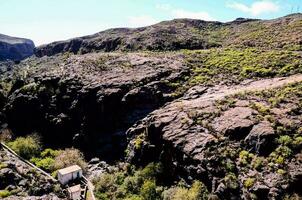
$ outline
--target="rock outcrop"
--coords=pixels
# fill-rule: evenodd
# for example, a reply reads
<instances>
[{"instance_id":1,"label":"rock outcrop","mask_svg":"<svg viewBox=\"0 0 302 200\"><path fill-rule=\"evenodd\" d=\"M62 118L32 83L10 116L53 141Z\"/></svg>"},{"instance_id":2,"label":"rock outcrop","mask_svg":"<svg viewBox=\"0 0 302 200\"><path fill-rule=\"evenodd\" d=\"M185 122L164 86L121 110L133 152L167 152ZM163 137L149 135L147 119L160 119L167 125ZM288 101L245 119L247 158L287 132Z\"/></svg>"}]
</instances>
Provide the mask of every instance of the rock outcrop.
<instances>
[{"instance_id":1,"label":"rock outcrop","mask_svg":"<svg viewBox=\"0 0 302 200\"><path fill-rule=\"evenodd\" d=\"M189 71L183 65L179 55L167 54L160 55L149 53L132 53L126 54L112 53L110 54L90 54L80 56L74 55L65 60L64 56L44 60L43 63L27 71L28 78L13 85L4 110L9 124L15 124L11 129L20 136L34 131L43 132L43 137L48 144L57 145L58 139L61 145L74 145L88 152L93 152L94 156L98 154L95 149L99 151L101 157L114 159L118 155L123 154L123 148L119 145L126 145L125 130L139 119L171 99L174 89L165 83L178 78ZM26 68L20 66L21 71ZM30 59L27 64L31 66ZM31 62L37 62L34 58Z\"/></svg>"},{"instance_id":2,"label":"rock outcrop","mask_svg":"<svg viewBox=\"0 0 302 200\"><path fill-rule=\"evenodd\" d=\"M64 199L65 195L60 185L55 183L50 179L44 175L37 171L33 169L8 152L3 149L0 149L0 159L1 163L0 168L0 190L9 192L9 197L3 199L55 199L61 199L58 195Z\"/></svg>"},{"instance_id":3,"label":"rock outcrop","mask_svg":"<svg viewBox=\"0 0 302 200\"><path fill-rule=\"evenodd\" d=\"M300 153L302 141L297 145L290 142L302 139L299 134L295 135L301 125L301 114L289 112L288 108L293 107L300 102L295 95L301 95L298 91L301 87L302 75L299 79L295 78L288 82L284 80L280 82L287 83L301 81L294 86L282 86L277 79L257 81L241 86L245 90L251 87L253 92L245 91L232 87L228 89L223 88L215 92L209 91L191 99L187 96L172 102L153 112L130 128L127 133L130 142L128 147L127 154L128 161L139 165L156 160L162 162L170 171L171 175L181 174L189 180L193 177L197 178L207 184L209 190L216 194L222 199L233 199L240 196L245 200L254 195L261 199L274 198L279 198L286 193L299 192L296 187L301 178L289 178L290 176L299 177L300 169L294 165L300 165L300 161L295 158L295 154ZM270 99L279 98L286 90L293 91L292 96L286 98L286 102L276 105L268 103ZM279 107L279 113L270 113L265 106ZM283 126L281 121L287 121L291 123ZM262 86L255 90L255 85ZM286 171L289 166L292 172Z\"/></svg>"},{"instance_id":4,"label":"rock outcrop","mask_svg":"<svg viewBox=\"0 0 302 200\"><path fill-rule=\"evenodd\" d=\"M12 37L6 35L0 34L0 61L3 60L8 60L19 61L24 59L33 55L35 46L32 40L27 39Z\"/></svg>"}]
</instances>

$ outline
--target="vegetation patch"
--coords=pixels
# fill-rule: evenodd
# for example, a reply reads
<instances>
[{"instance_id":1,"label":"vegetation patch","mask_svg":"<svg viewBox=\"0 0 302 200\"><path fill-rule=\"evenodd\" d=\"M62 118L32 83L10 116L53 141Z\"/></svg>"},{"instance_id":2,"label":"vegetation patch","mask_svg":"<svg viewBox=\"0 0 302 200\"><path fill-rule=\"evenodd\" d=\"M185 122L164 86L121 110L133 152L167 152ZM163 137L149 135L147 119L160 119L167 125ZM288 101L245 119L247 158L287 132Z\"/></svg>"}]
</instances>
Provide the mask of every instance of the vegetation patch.
<instances>
[{"instance_id":1,"label":"vegetation patch","mask_svg":"<svg viewBox=\"0 0 302 200\"><path fill-rule=\"evenodd\" d=\"M302 72L302 62L300 54L292 51L284 50L262 50L254 48L237 49L233 48L225 48L220 49L203 50L187 51L189 50L184 51L186 63L192 71L192 76L189 81L189 85L203 84L208 85L215 84L219 82L234 83L238 83L244 79L251 78L259 78L268 77L285 76Z\"/></svg>"},{"instance_id":2,"label":"vegetation patch","mask_svg":"<svg viewBox=\"0 0 302 200\"><path fill-rule=\"evenodd\" d=\"M97 198L102 199L121 199L154 200L158 199L171 200L176 200L185 199L192 200L207 199L208 192L205 186L199 181L195 181L190 187L179 184L180 185L169 186L165 186L163 178L164 174L162 166L160 163L151 163L144 168L139 169L135 167L125 163L123 168L119 169L112 173L105 173L101 175L93 181L96 187L96 194Z\"/></svg>"}]
</instances>

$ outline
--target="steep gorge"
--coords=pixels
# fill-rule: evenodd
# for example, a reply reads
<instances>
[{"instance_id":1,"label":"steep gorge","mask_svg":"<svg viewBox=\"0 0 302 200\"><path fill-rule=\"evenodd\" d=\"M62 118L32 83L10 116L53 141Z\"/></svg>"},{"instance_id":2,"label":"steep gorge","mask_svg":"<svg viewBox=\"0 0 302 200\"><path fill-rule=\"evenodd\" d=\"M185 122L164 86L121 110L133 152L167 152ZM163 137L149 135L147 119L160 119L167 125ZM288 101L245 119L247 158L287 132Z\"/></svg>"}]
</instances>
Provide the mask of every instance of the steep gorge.
<instances>
[{"instance_id":1,"label":"steep gorge","mask_svg":"<svg viewBox=\"0 0 302 200\"><path fill-rule=\"evenodd\" d=\"M136 29L113 29L93 35L50 44L35 49L36 55L18 64L6 64L1 75L0 105L2 112L0 120L4 130L9 129L17 136L22 136L36 132L40 134L46 147L60 148L73 146L82 150L88 159L96 156L108 162L126 161L137 166L144 166L151 162L161 162L167 170L165 175L171 178L171 182L183 179L190 184L195 180L200 180L206 185L209 192L221 199L249 199L255 196L261 199L277 199L297 193L302 196L299 186L302 180L301 167L301 102L302 62L301 43L302 33L302 14L296 14L273 20L257 20L239 19L228 23L212 22L184 19L164 22L148 27Z\"/></svg>"}]
</instances>

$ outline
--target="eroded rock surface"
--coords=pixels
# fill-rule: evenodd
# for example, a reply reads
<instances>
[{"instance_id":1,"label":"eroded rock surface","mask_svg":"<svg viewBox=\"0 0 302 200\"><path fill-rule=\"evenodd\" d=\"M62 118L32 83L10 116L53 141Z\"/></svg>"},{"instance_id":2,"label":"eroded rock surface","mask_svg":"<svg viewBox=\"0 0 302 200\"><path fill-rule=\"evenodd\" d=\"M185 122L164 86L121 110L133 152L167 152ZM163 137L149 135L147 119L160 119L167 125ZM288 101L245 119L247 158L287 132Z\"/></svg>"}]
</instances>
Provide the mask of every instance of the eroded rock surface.
<instances>
[{"instance_id":1,"label":"eroded rock surface","mask_svg":"<svg viewBox=\"0 0 302 200\"><path fill-rule=\"evenodd\" d=\"M36 63L36 59L29 60L25 65L37 65L28 69L21 65L19 74L27 73L27 77L13 85L4 110L6 115L8 124L16 124L11 128L15 133L22 135L36 131L41 132L49 145L57 145L59 140L61 145L73 145L97 156L96 148L105 158L112 159L124 153L121 146L126 144L125 129L156 108L173 99L171 95L173 88L169 87L165 81L173 81L189 71L182 64L181 55L167 54L131 53L127 54L111 53L108 54L89 54L80 56L75 55L68 58L64 56L49 58L43 58Z\"/></svg>"},{"instance_id":2,"label":"eroded rock surface","mask_svg":"<svg viewBox=\"0 0 302 200\"><path fill-rule=\"evenodd\" d=\"M294 119L301 119L301 115L292 113L287 110L289 106L294 108L296 103L301 103L301 99L297 100L297 96L290 97L283 103L278 106L281 111L277 114L272 113L264 106L267 100L265 96L271 95L271 101L275 98L273 94L280 94L284 91L291 90L287 84L292 82L299 81L295 87L300 88L301 84L301 76L294 76L283 79L274 79L251 82L241 87L252 90L242 91L239 86L228 89L224 87L215 93L210 90L197 96L193 95L191 100L188 95L182 99L176 100L153 112L130 128L127 133L130 141L128 148L128 160L138 164L147 163L153 160L159 160L172 170L171 174L185 174L185 178L197 177L207 184L208 188L223 199L231 199L240 196L244 199L253 194L261 198L279 198L287 192L297 192L297 180L301 180L299 176L299 166L301 161L297 161L295 157L289 156L301 151L301 146L293 146L288 150L286 145L280 141L288 137L277 139L287 133L279 124L287 119L293 122L290 126L293 139L300 136L294 134L302 123ZM288 167L294 171L286 172ZM294 96L301 93L293 93ZM279 151L289 151L283 153Z\"/></svg>"}]
</instances>

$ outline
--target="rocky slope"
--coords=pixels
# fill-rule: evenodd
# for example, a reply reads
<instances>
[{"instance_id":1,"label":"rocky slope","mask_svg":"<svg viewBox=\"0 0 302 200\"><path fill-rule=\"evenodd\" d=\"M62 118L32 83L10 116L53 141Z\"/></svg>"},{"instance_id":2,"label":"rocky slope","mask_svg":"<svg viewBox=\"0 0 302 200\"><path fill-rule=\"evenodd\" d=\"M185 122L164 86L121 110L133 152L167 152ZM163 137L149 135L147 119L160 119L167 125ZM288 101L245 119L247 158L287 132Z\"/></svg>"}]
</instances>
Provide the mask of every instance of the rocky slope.
<instances>
[{"instance_id":1,"label":"rocky slope","mask_svg":"<svg viewBox=\"0 0 302 200\"><path fill-rule=\"evenodd\" d=\"M32 40L27 39L12 37L6 35L0 34L0 61L3 60L8 60L19 61L32 55L33 55L35 46Z\"/></svg>"},{"instance_id":2,"label":"rocky slope","mask_svg":"<svg viewBox=\"0 0 302 200\"><path fill-rule=\"evenodd\" d=\"M34 170L11 154L4 149L0 149L0 159L1 163L0 168L0 179L1 197L9 196L3 199L9 200L10 199L14 200L19 199L44 199L47 197L53 199L61 199L56 195L62 196L62 190L59 185L57 185L54 183L47 177L39 172ZM3 196L3 191L7 191L7 195Z\"/></svg>"},{"instance_id":3,"label":"rocky slope","mask_svg":"<svg viewBox=\"0 0 302 200\"><path fill-rule=\"evenodd\" d=\"M47 45L41 46L36 49L35 54L40 57L45 55L49 56L64 52L70 52L83 54L91 52L100 51L106 52L119 50L124 51L151 50L161 51L166 50L193 49L207 49L213 47L240 46L247 47L280 48L298 48L302 43L301 38L302 34L301 25L302 14L295 14L273 20L253 20L240 18L234 21L226 23L187 19L180 19L163 22L147 27L135 29L122 28L116 29L112 29L88 36L73 39L65 41L55 42Z\"/></svg>"},{"instance_id":4,"label":"rocky slope","mask_svg":"<svg viewBox=\"0 0 302 200\"><path fill-rule=\"evenodd\" d=\"M5 107L5 112L8 123L16 125L11 127L19 136L35 131L42 132L48 144L56 145L73 144L78 147L94 149L93 154L97 146L104 157L117 155L123 153L122 148L118 148L114 145L125 145L125 131L133 123L170 99L173 89L165 84L165 81L173 81L188 71L182 67L179 55L169 54L161 54L131 53L127 54L111 53L109 54L92 54L80 56L75 55L68 58L63 56L48 58L28 60L24 65L35 66L27 69L21 64L17 73L25 76L14 83ZM56 143L60 137L60 144Z\"/></svg>"},{"instance_id":5,"label":"rocky slope","mask_svg":"<svg viewBox=\"0 0 302 200\"><path fill-rule=\"evenodd\" d=\"M50 44L36 49L36 55L18 64L9 63L1 64L0 100L1 114L0 121L4 128L10 128L16 136L20 136L36 132L42 136L45 146L60 148L73 146L82 150L88 158L96 156L105 161L125 160L137 166L144 166L151 162L160 162L164 165L166 181L170 183L182 179L190 184L195 180L201 180L211 194L221 199L280 199L293 195L301 196L300 186L302 179L301 170L301 108L302 56L301 47L302 25L302 14L296 14L273 20L256 20L238 19L229 23L212 22L184 19L164 22L148 27L136 29L113 29L90 36Z\"/></svg>"},{"instance_id":6,"label":"rocky slope","mask_svg":"<svg viewBox=\"0 0 302 200\"><path fill-rule=\"evenodd\" d=\"M128 130L128 135L131 139L128 150L128 160L139 164L151 162L158 159L167 165L169 169L173 169L172 173L183 174L187 177L198 177L206 183L209 189L223 199L232 199L240 196L244 199L248 199L255 195L260 199L277 198L288 192L300 192L299 187L301 175L301 125L301 89L302 75L282 79L278 78L253 82L229 88L219 86L209 89L202 88L198 86L188 91L183 98L170 103L155 111Z\"/></svg>"}]
</instances>

